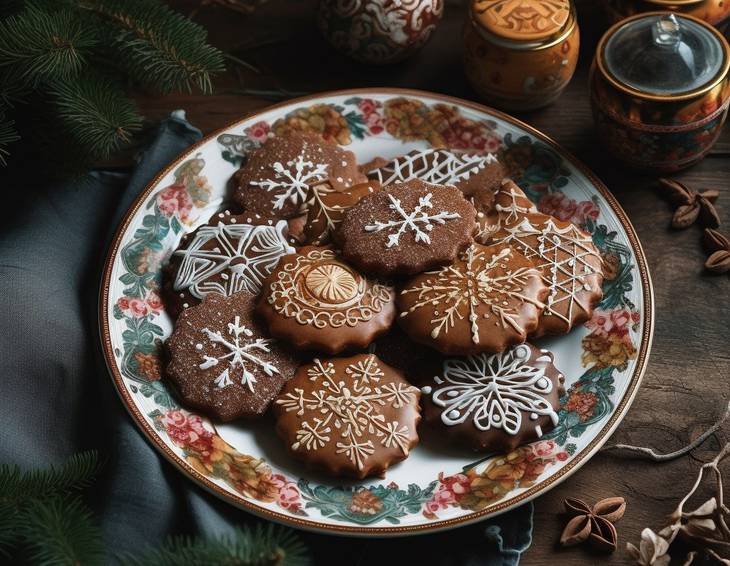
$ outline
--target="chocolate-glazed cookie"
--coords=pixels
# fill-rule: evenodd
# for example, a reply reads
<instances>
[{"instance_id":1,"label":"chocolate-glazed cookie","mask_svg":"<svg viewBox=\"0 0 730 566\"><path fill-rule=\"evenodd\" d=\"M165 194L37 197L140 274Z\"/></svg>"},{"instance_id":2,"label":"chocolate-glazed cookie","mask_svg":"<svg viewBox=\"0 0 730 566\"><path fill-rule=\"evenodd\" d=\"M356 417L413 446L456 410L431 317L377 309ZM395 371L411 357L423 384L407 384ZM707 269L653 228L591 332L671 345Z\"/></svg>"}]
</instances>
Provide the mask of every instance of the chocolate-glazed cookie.
<instances>
[{"instance_id":1,"label":"chocolate-glazed cookie","mask_svg":"<svg viewBox=\"0 0 730 566\"><path fill-rule=\"evenodd\" d=\"M333 249L305 246L296 253L283 257L264 285L258 308L267 324L271 334L287 341L300 349L310 349L336 354L348 348L364 348L377 336L387 331L395 317L395 294L393 288L367 278L338 258Z\"/></svg>"},{"instance_id":2,"label":"chocolate-glazed cookie","mask_svg":"<svg viewBox=\"0 0 730 566\"><path fill-rule=\"evenodd\" d=\"M171 316L175 317L184 309L197 304L210 293L218 293L226 296L245 290L257 295L264 279L269 275L281 256L294 251L287 241L287 221L274 222L255 217L248 213L233 215L227 210L214 215L209 222L183 238L164 270L163 290L167 309Z\"/></svg>"},{"instance_id":3,"label":"chocolate-glazed cookie","mask_svg":"<svg viewBox=\"0 0 730 566\"><path fill-rule=\"evenodd\" d=\"M406 282L397 295L400 325L413 340L430 346L445 354L464 355L485 352L499 352L512 345L524 342L529 334L537 328L543 300L549 291L534 264L515 249L503 245L487 246L473 244L452 263L438 270L419 274Z\"/></svg>"},{"instance_id":4,"label":"chocolate-glazed cookie","mask_svg":"<svg viewBox=\"0 0 730 566\"><path fill-rule=\"evenodd\" d=\"M482 354L461 358L446 358L437 374L423 381L421 387L424 419L457 441L478 451L508 453L521 445L540 438L558 424L559 399L562 392L563 375L553 364L553 354L526 343L497 354Z\"/></svg>"},{"instance_id":5,"label":"chocolate-glazed cookie","mask_svg":"<svg viewBox=\"0 0 730 566\"><path fill-rule=\"evenodd\" d=\"M290 350L266 335L253 317L256 297L245 290L228 297L218 294L210 294L199 305L186 309L177 320L172 334L166 343L170 361L167 367L167 375L184 404L224 421L256 417L263 414L284 383L294 374L297 363Z\"/></svg>"},{"instance_id":6,"label":"chocolate-glazed cookie","mask_svg":"<svg viewBox=\"0 0 730 566\"><path fill-rule=\"evenodd\" d=\"M417 426L420 418L418 389L407 383L398 371L385 364L372 354L360 354L349 358L319 359L300 367L291 381L286 384L272 406L276 419L276 429L293 455L311 467L337 477L345 476L360 479L374 475L382 475L391 464L405 459L418 441Z\"/></svg>"},{"instance_id":7,"label":"chocolate-glazed cookie","mask_svg":"<svg viewBox=\"0 0 730 566\"><path fill-rule=\"evenodd\" d=\"M343 257L365 272L386 277L398 275L412 275L453 261L457 254L471 243L475 226L476 210L464 197L460 190L452 186L434 185L415 179L390 186L365 197L347 211L335 235L336 241L340 244Z\"/></svg>"},{"instance_id":8,"label":"chocolate-glazed cookie","mask_svg":"<svg viewBox=\"0 0 730 566\"><path fill-rule=\"evenodd\" d=\"M538 212L537 208L521 189L511 179L505 179L493 195L491 210L487 211L480 210L477 214L478 228L474 235L474 241L483 244L490 244L501 222L512 222L519 215Z\"/></svg>"},{"instance_id":9,"label":"chocolate-glazed cookie","mask_svg":"<svg viewBox=\"0 0 730 566\"><path fill-rule=\"evenodd\" d=\"M368 180L359 171L354 154L332 143L325 142L314 134L292 133L284 137L272 137L260 148L252 152L235 176L236 188L232 198L247 211L269 218L286 219L302 214L307 195L311 187L326 182L336 191L341 191L353 185Z\"/></svg>"},{"instance_id":10,"label":"chocolate-glazed cookie","mask_svg":"<svg viewBox=\"0 0 730 566\"><path fill-rule=\"evenodd\" d=\"M380 182L383 186L415 179L438 185L453 185L460 189L478 211L486 213L491 210L494 196L505 175L505 169L499 162L494 154L480 154L442 149L424 149L413 151L403 156L397 157L386 164L378 164L367 172L369 178Z\"/></svg>"}]
</instances>

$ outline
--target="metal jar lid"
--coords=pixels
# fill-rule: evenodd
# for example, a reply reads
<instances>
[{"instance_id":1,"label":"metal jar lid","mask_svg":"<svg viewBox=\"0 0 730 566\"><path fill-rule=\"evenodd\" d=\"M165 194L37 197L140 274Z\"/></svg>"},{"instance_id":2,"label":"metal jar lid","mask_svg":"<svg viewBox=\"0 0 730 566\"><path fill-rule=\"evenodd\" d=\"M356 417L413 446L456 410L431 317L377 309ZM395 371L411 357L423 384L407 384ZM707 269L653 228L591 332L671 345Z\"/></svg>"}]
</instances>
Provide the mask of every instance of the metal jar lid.
<instances>
[{"instance_id":1,"label":"metal jar lid","mask_svg":"<svg viewBox=\"0 0 730 566\"><path fill-rule=\"evenodd\" d=\"M472 23L483 37L497 44L510 48L527 50L545 48L560 42L572 32L576 24L575 11L571 0L470 0L470 15Z\"/></svg>"},{"instance_id":2,"label":"metal jar lid","mask_svg":"<svg viewBox=\"0 0 730 566\"><path fill-rule=\"evenodd\" d=\"M606 33L598 45L597 66L609 81L618 88L640 98L660 100L679 100L693 97L711 89L726 77L730 66L730 48L724 38L715 28L692 16L662 12L651 12L632 17L617 24Z\"/></svg>"}]
</instances>

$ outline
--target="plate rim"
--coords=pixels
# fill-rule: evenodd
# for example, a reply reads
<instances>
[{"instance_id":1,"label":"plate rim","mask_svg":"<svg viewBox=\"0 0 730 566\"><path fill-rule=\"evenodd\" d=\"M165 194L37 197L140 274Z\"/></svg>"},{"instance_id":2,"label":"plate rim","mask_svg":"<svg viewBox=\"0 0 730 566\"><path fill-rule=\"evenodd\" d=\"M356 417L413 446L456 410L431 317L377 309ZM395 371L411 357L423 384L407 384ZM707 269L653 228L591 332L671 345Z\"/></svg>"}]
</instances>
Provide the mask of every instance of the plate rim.
<instances>
[{"instance_id":1,"label":"plate rim","mask_svg":"<svg viewBox=\"0 0 730 566\"><path fill-rule=\"evenodd\" d=\"M232 505L262 518L307 531L333 535L361 537L393 537L431 533L448 530L486 520L531 501L564 481L588 462L610 437L621 422L632 405L645 373L653 341L655 320L655 306L653 286L644 250L632 223L618 201L599 178L581 161L546 134L515 117L483 104L444 94L415 89L388 87L368 87L325 91L291 99L257 109L203 137L177 155L149 181L127 209L116 227L105 258L100 283L98 309L99 336L106 366L119 397L133 421L149 443L183 474L205 490ZM188 465L163 442L138 408L125 386L122 375L116 364L111 338L107 305L114 262L121 245L121 240L131 221L159 182L199 148L215 139L221 134L259 115L274 110L331 97L367 95L399 95L425 98L458 105L496 117L524 130L559 153L563 158L567 160L595 186L606 201L624 229L635 258L640 277L645 319L636 365L625 394L608 420L586 448L556 473L517 496L463 516L424 524L375 527L329 524L288 515L260 506L242 496L234 496Z\"/></svg>"}]
</instances>

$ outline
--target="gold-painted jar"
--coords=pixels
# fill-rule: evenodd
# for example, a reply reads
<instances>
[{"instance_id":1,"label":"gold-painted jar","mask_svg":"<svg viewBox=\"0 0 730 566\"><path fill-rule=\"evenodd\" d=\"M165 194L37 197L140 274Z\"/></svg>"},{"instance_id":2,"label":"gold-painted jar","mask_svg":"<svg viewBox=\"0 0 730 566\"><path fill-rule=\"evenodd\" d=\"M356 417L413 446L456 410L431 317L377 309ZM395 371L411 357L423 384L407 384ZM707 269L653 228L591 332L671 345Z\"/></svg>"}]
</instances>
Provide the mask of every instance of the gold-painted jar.
<instances>
[{"instance_id":1,"label":"gold-painted jar","mask_svg":"<svg viewBox=\"0 0 730 566\"><path fill-rule=\"evenodd\" d=\"M605 9L612 24L636 14L662 10L685 14L699 18L713 25L718 25L724 22L730 15L730 0L603 0Z\"/></svg>"},{"instance_id":2,"label":"gold-painted jar","mask_svg":"<svg viewBox=\"0 0 730 566\"><path fill-rule=\"evenodd\" d=\"M599 138L613 155L625 163L641 169L662 172L673 172L694 164L703 158L717 140L727 116L730 99L730 48L727 41L717 29L702 20L686 15L651 12L626 19L610 28L599 42L590 75L591 101Z\"/></svg>"},{"instance_id":3,"label":"gold-painted jar","mask_svg":"<svg viewBox=\"0 0 730 566\"><path fill-rule=\"evenodd\" d=\"M572 77L578 60L580 36L573 0L470 0L468 17L465 28L465 42L464 63L467 77L472 86L486 102L503 109L520 111L534 109L548 105L558 98Z\"/></svg>"}]
</instances>

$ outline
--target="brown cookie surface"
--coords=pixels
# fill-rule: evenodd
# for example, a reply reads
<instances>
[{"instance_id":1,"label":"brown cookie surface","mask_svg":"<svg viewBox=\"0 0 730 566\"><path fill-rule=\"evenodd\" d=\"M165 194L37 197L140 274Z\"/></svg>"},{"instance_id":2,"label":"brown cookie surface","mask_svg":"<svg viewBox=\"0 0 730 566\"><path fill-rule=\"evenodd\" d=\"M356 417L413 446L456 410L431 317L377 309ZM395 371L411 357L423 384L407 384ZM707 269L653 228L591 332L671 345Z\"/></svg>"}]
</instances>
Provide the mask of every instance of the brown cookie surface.
<instances>
[{"instance_id":1,"label":"brown cookie surface","mask_svg":"<svg viewBox=\"0 0 730 566\"><path fill-rule=\"evenodd\" d=\"M397 295L400 325L413 340L430 346L445 354L464 355L485 352L499 352L512 345L524 342L529 334L537 328L543 300L549 292L533 262L511 247L502 245L486 246L474 243L451 264L434 271L419 274L406 282Z\"/></svg>"},{"instance_id":2,"label":"brown cookie surface","mask_svg":"<svg viewBox=\"0 0 730 566\"><path fill-rule=\"evenodd\" d=\"M332 143L325 142L313 134L292 133L284 137L278 136L270 139L260 148L252 152L235 176L237 187L232 198L248 212L259 214L265 218L286 219L302 214L307 195L311 187L326 182L336 191L341 191L353 185L367 180L359 171L354 154Z\"/></svg>"},{"instance_id":3,"label":"brown cookie surface","mask_svg":"<svg viewBox=\"0 0 730 566\"><path fill-rule=\"evenodd\" d=\"M478 227L473 239L479 243L490 244L501 222L512 222L520 215L539 212L537 208L521 189L512 181L508 179L502 182L496 190L493 196L491 210L487 211L479 210L477 214L477 221Z\"/></svg>"},{"instance_id":4,"label":"brown cookie surface","mask_svg":"<svg viewBox=\"0 0 730 566\"><path fill-rule=\"evenodd\" d=\"M382 475L391 464L405 459L418 441L417 426L420 419L419 390L407 383L398 371L384 363L372 354L360 354L348 358L318 359L299 368L293 378L284 387L272 406L277 421L275 427L292 454L313 468L338 477L346 476L360 479L373 475Z\"/></svg>"},{"instance_id":5,"label":"brown cookie surface","mask_svg":"<svg viewBox=\"0 0 730 566\"><path fill-rule=\"evenodd\" d=\"M341 247L343 257L364 271L381 276L412 275L448 263L454 259L458 253L471 243L475 225L476 211L456 187L434 185L415 179L390 186L365 197L346 212L336 234L336 239Z\"/></svg>"},{"instance_id":6,"label":"brown cookie surface","mask_svg":"<svg viewBox=\"0 0 730 566\"><path fill-rule=\"evenodd\" d=\"M287 241L287 221L266 221L248 214L232 215L228 210L214 215L210 221L182 239L179 247L172 255L164 271L163 289L169 314L174 317L186 308L198 304L207 294L216 293L226 296L245 290L255 294L259 292L264 279L269 275L281 256L295 251Z\"/></svg>"},{"instance_id":7,"label":"brown cookie surface","mask_svg":"<svg viewBox=\"0 0 730 566\"><path fill-rule=\"evenodd\" d=\"M357 203L362 198L374 192L380 188L379 184L373 181L356 185L340 192L335 190L327 184L312 187L307 205L308 212L304 232L305 241L310 244L319 245L329 243L334 232L341 222L346 211Z\"/></svg>"},{"instance_id":8,"label":"brown cookie surface","mask_svg":"<svg viewBox=\"0 0 730 566\"><path fill-rule=\"evenodd\" d=\"M521 445L540 438L558 425L559 398L562 392L563 375L553 364L553 354L526 343L497 354L482 354L460 358L445 358L436 374L421 382L422 403L425 420L466 446L479 451L508 453Z\"/></svg>"},{"instance_id":9,"label":"brown cookie surface","mask_svg":"<svg viewBox=\"0 0 730 566\"><path fill-rule=\"evenodd\" d=\"M572 223L537 212L525 211L525 203L520 203L519 195L503 186L496 198L505 198L506 204L499 209L499 229L492 235L492 241L513 247L534 262L549 290L536 335L568 333L574 326L589 320L595 307L603 296L602 289L603 277L601 256L590 235Z\"/></svg>"},{"instance_id":10,"label":"brown cookie surface","mask_svg":"<svg viewBox=\"0 0 730 566\"><path fill-rule=\"evenodd\" d=\"M223 421L256 417L263 414L284 383L294 374L297 364L292 354L286 347L267 336L254 318L256 297L245 290L228 297L218 294L211 294L199 305L186 309L177 320L172 334L166 343L170 359L167 369L167 376L185 404Z\"/></svg>"},{"instance_id":11,"label":"brown cookie surface","mask_svg":"<svg viewBox=\"0 0 730 566\"><path fill-rule=\"evenodd\" d=\"M395 293L392 287L367 278L339 258L332 249L310 246L305 246L295 253L283 257L266 282L262 291L258 309L265 320L272 335L283 339L301 349L311 349L336 354L348 348L364 348L377 336L387 331L395 317Z\"/></svg>"},{"instance_id":12,"label":"brown cookie surface","mask_svg":"<svg viewBox=\"0 0 730 566\"><path fill-rule=\"evenodd\" d=\"M413 151L406 155L398 157L385 164L373 163L374 167L366 172L369 178L380 182L383 186L415 179L438 185L453 185L460 189L479 212L487 212L491 210L495 192L497 191L505 175L505 169L499 162L494 154L479 154L442 149L424 149Z\"/></svg>"}]
</instances>

